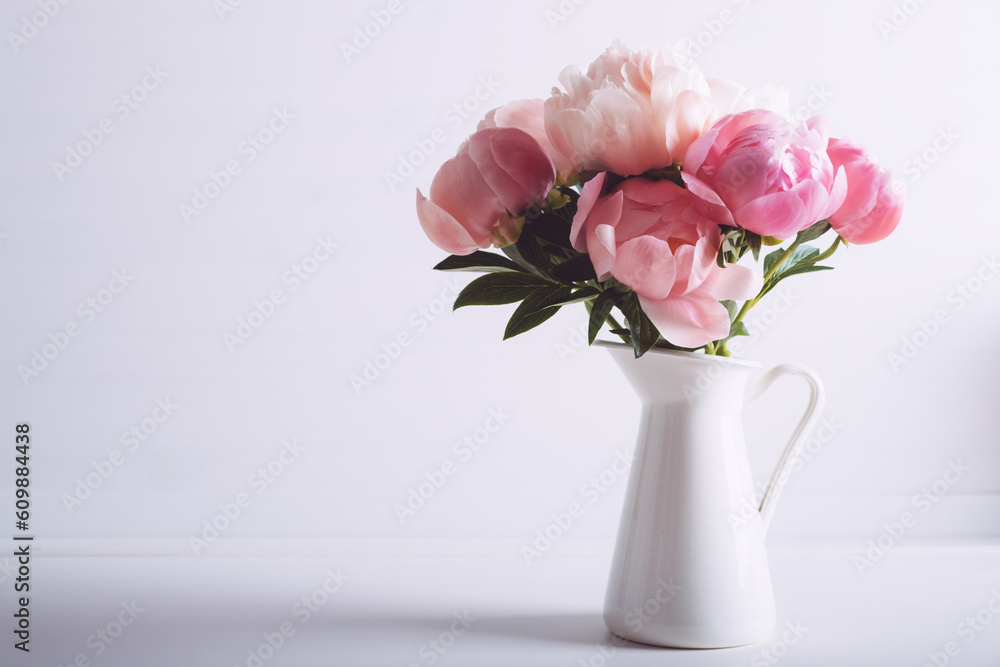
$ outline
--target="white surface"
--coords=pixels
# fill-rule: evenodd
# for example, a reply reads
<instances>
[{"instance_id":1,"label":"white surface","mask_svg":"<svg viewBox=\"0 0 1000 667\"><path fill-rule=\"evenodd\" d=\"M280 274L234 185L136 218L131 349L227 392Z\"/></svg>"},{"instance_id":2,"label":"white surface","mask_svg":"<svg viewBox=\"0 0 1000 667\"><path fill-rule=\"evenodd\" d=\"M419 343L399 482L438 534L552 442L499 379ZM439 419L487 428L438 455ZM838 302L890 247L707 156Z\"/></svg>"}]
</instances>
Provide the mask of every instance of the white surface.
<instances>
[{"instance_id":1,"label":"white surface","mask_svg":"<svg viewBox=\"0 0 1000 667\"><path fill-rule=\"evenodd\" d=\"M0 9L0 81L0 285L0 444L14 423L30 419L38 439L33 461L36 527L49 537L91 539L144 537L185 542L241 491L254 499L226 537L526 537L579 494L580 487L633 445L639 404L604 351L578 349L585 310L571 308L518 340L500 341L509 307L447 311L455 289L472 276L446 276L429 270L443 256L420 233L413 198L488 109L514 98L545 95L564 66L587 63L618 37L634 46L712 37L697 59L706 72L759 87L775 79L788 84L793 106L811 102L908 179L911 193L902 225L886 243L836 253L834 271L790 281L784 298L761 306L742 356L769 365L790 361L813 367L828 386L828 436L789 484L784 507L837 507L837 514L777 512L775 533L874 536L956 460L971 469L918 529L972 535L996 533L996 513L965 511L970 505L996 507L1000 450L992 416L1000 390L998 281L986 281L962 307L950 300L995 250L997 107L997 5L983 2L926 3L885 39L877 28L894 4L853 1L807 7L791 1L687 3L640 0L583 3L552 28L547 14L561 3L410 1L360 55L347 62L340 49L382 4L247 0L221 18L208 0L147 3L107 0L69 3L15 53L7 36L40 10L36 0L9 0ZM757 483L766 481L803 400L794 381L779 384L747 419L750 459ZM233 158L243 169L206 210L186 223L177 209ZM51 165L107 116L116 127L80 166L59 182ZM287 297L265 324L231 353L222 337L276 288ZM592 536L613 536L624 483L610 486L578 529ZM449 459L456 474L404 525L393 509ZM383 174L439 126L446 140L392 192ZM26 386L16 371L71 321L82 331ZM949 318L911 361L894 371L886 357L941 308ZM61 500L117 449L126 460L71 514ZM360 396L350 380L403 333L412 341ZM180 407L134 452L120 438L168 398ZM91 322L77 309L124 268L135 279ZM262 488L256 471L273 460L291 437L307 449L274 483ZM252 161L244 143L285 108L296 117ZM317 252L318 236L341 244L297 290L292 269ZM510 417L476 453L454 444L483 426L492 408ZM949 127L960 136L923 171L911 161ZM125 119L115 102L145 80L155 86ZM465 120L451 110L479 88L485 98ZM706 31L726 8L734 18L717 37ZM0 456L0 479L10 475L12 460ZM11 486L0 483L0 508L10 501ZM147 66L168 73L156 84Z\"/></svg>"},{"instance_id":2,"label":"white surface","mask_svg":"<svg viewBox=\"0 0 1000 667\"><path fill-rule=\"evenodd\" d=\"M9 454L14 423L32 422L33 531L41 554L100 554L102 558L38 557L38 665L66 664L124 600L140 599L150 610L100 661L106 664L232 664L335 564L352 573L351 585L270 664L367 664L409 664L455 610L469 608L484 619L441 663L464 664L463 651L500 665L575 663L605 637L598 618L608 564L605 556L572 558L568 541L553 547L551 562L525 569L516 551L633 446L639 404L604 351L578 349L584 309L569 309L523 338L500 342L509 307L447 312L463 280L429 270L442 256L418 229L413 198L489 108L517 98L545 95L563 66L588 63L617 36L637 47L696 37L707 43L698 59L705 72L758 87L775 78L789 85L793 107L811 102L908 180L909 204L898 232L884 244L837 253L834 272L802 278L761 306L742 356L764 363L799 362L815 369L828 387L827 430L806 446L811 458L791 479L771 535L841 536L858 549L910 513L917 519L905 538L996 536L1000 518L1000 450L994 416L1000 391L998 280L977 278L997 249L995 172L999 5L968 0L922 3L884 38L877 25L898 10L892 2L797 3L790 0L689 3L646 0L575 3L565 22L548 22L561 3L401 0L402 12L350 63L339 48L388 4L245 0L220 18L210 0L70 2L15 51L9 37L40 11L39 0L7 0L0 11L0 420L0 545L8 542L14 460ZM997 585L996 554L957 551L896 557L861 581L842 556L774 556L780 621L801 618L812 630L784 663L817 665L833 655L919 665ZM287 540L447 538L452 547L497 538L511 543L490 558L422 558L400 545L395 558L240 559L245 553L310 554ZM764 483L801 407L798 386L779 384L747 420L747 436L755 482ZM611 548L626 484L620 478L602 488L571 534ZM189 542L242 492L253 500L199 559L136 557L140 554L194 554ZM400 187L390 191L383 175L440 127L445 139ZM246 342L230 351L223 338L278 288L286 299ZM61 182L51 167L107 117L115 129ZM232 159L241 171L189 224L178 211ZM394 509L448 461L457 471L403 524ZM72 322L81 332L25 385L17 370ZM125 460L71 513L62 500L117 449ZM350 381L402 334L411 341L361 394ZM132 452L121 438L169 398L179 407ZM993 625L961 655L962 664L979 664L998 647ZM887 357L923 330L934 331L912 360L894 370ZM476 452L460 441L484 427L492 411L507 416ZM752 649L726 654L677 654L674 660L750 662ZM109 298L114 271L135 277L95 316L85 300ZM284 110L295 116L263 151L249 152L244 141L283 125ZM341 245L299 284L293 270L321 256L327 239ZM666 652L628 648L615 661L663 662ZM272 464L291 438L306 449L288 465ZM969 469L953 485L940 481L957 462ZM452 107L469 99L476 113L457 120ZM124 116L122 96L145 98ZM13 604L9 581L4 580L0 605ZM260 468L282 470L264 485Z\"/></svg>"},{"instance_id":3,"label":"white surface","mask_svg":"<svg viewBox=\"0 0 1000 667\"><path fill-rule=\"evenodd\" d=\"M36 558L33 650L27 660L0 649L3 665L67 665L81 652L96 665L161 667L246 664L248 649L257 649L264 636L289 621L294 632L266 666L343 667L431 665L432 641L449 632L456 613L477 619L434 664L482 666L677 665L734 666L777 664L787 667L921 665L952 640L961 652L950 663L967 667L995 667L1000 661L1000 615L986 612L991 618L980 632L959 632L958 626L1000 595L1000 543L901 545L861 576L852 561L859 550L825 544L782 543L770 550L780 628L768 642L734 649L685 651L614 642L602 624L601 607L610 560L610 551L542 558L530 566L496 544L467 545L461 553L447 545L366 542L353 544L303 545L312 557L126 558ZM117 619L123 604L133 602L144 611L99 657L87 638ZM294 606L323 587L330 571L350 578L306 619ZM788 623L800 628L801 638L777 661L769 664L760 652L781 641ZM614 649L605 664L599 656Z\"/></svg>"}]
</instances>

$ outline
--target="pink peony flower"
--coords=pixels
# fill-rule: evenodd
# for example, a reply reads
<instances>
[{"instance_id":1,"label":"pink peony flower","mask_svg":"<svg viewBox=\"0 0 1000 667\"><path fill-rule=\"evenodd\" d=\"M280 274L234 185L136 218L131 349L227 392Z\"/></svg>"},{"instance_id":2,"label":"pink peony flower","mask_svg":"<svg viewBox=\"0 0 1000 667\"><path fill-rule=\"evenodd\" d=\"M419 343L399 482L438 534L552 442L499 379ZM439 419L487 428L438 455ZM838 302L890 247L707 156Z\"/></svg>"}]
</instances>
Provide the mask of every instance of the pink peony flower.
<instances>
[{"instance_id":1,"label":"pink peony flower","mask_svg":"<svg viewBox=\"0 0 1000 667\"><path fill-rule=\"evenodd\" d=\"M835 167L827 154L828 134L825 118L818 116L809 120L804 127L795 128L781 116L768 111L756 110L728 116L720 120L690 145L683 162L683 178L687 188L709 203L713 219L721 224L736 225L761 235L785 239L820 220L827 218L841 206L847 193L847 179L843 170Z\"/></svg>"},{"instance_id":2,"label":"pink peony flower","mask_svg":"<svg viewBox=\"0 0 1000 667\"><path fill-rule=\"evenodd\" d=\"M717 266L716 257L721 241L721 231L705 214L703 201L669 180L629 179L601 197L606 175L602 173L584 185L569 238L576 250L588 253L600 281L612 276L636 292L641 306L663 336L677 346L695 348L727 336L730 328L729 314L719 301L723 299L748 299L756 296L762 285L761 277L747 267L732 264L723 269Z\"/></svg>"},{"instance_id":3,"label":"pink peony flower","mask_svg":"<svg viewBox=\"0 0 1000 667\"><path fill-rule=\"evenodd\" d=\"M503 106L488 112L483 120L478 124L478 130L497 127L510 127L519 129L525 132L535 139L551 159L559 177L564 181L568 180L573 171L573 167L565 156L552 145L545 130L544 115L544 102L540 99L525 99L513 101Z\"/></svg>"},{"instance_id":4,"label":"pink peony flower","mask_svg":"<svg viewBox=\"0 0 1000 667\"><path fill-rule=\"evenodd\" d=\"M844 168L847 181L847 195L842 205L830 218L830 222L836 232L849 243L865 244L879 241L887 237L896 227L901 217L904 198L904 189L893 185L891 171L883 169L868 155L862 147L854 144L848 139L831 139L827 152L835 169Z\"/></svg>"},{"instance_id":5,"label":"pink peony flower","mask_svg":"<svg viewBox=\"0 0 1000 667\"><path fill-rule=\"evenodd\" d=\"M565 69L559 77L566 91L555 90L545 104L545 128L553 146L579 170L609 171L622 175L637 175L651 169L665 168L680 160L690 144L721 116L754 107L754 94L732 82L705 77L688 54L688 45L682 44L674 49L632 52L617 42L589 66L586 75L573 67Z\"/></svg>"},{"instance_id":6,"label":"pink peony flower","mask_svg":"<svg viewBox=\"0 0 1000 667\"><path fill-rule=\"evenodd\" d=\"M511 218L519 216L525 209L545 199L555 180L555 171L551 160L537 141L524 131L513 128L488 128L476 132L460 147L456 156L443 164L431 184L429 199L417 190L417 211L420 224L431 241L444 250L453 254L465 255L494 243L503 245L516 241L521 226Z\"/></svg>"}]
</instances>

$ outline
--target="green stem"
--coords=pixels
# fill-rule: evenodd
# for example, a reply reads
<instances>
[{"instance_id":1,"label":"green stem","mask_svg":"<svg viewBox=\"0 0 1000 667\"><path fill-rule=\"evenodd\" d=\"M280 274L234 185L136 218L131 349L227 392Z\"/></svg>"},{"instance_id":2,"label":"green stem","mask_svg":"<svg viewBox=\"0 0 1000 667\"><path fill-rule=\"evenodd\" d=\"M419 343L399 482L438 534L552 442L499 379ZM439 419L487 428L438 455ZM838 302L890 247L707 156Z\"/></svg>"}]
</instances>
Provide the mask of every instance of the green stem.
<instances>
[{"instance_id":1,"label":"green stem","mask_svg":"<svg viewBox=\"0 0 1000 667\"><path fill-rule=\"evenodd\" d=\"M740 322L746 314L760 299L763 295L769 280L773 277L776 272L795 251L800 246L802 242L797 238L779 257L769 271L764 274L761 292L755 297L745 302L732 324Z\"/></svg>"},{"instance_id":2,"label":"green stem","mask_svg":"<svg viewBox=\"0 0 1000 667\"><path fill-rule=\"evenodd\" d=\"M626 328L621 326L613 315L609 313L607 320L611 324L614 329L621 329ZM618 334L625 344L632 345L630 337L624 334Z\"/></svg>"},{"instance_id":3,"label":"green stem","mask_svg":"<svg viewBox=\"0 0 1000 667\"><path fill-rule=\"evenodd\" d=\"M824 260L832 256L841 243L843 239L838 235L827 250L808 260L812 263L816 263Z\"/></svg>"}]
</instances>

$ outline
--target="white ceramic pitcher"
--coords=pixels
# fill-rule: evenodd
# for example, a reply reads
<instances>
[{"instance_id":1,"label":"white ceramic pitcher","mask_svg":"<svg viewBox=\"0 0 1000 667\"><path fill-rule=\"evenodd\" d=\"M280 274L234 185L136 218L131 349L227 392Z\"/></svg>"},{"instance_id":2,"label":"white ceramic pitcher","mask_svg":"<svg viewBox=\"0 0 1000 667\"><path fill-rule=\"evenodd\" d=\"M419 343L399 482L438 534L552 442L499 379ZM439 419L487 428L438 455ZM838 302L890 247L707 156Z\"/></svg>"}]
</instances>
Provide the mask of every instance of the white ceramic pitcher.
<instances>
[{"instance_id":1,"label":"white ceramic pitcher","mask_svg":"<svg viewBox=\"0 0 1000 667\"><path fill-rule=\"evenodd\" d=\"M824 387L813 371L798 365L781 365L767 372L753 389L745 391L748 375L760 364L700 354L653 349L637 360L630 346L598 341L616 361L643 402L643 411L605 601L604 620L611 632L632 641L663 646L690 648L717 648L749 644L769 638L775 624L775 604L764 544L766 531L785 480L822 409ZM774 380L788 373L806 378L812 395L804 415L782 455L764 493L757 502L744 441L741 414L744 407L764 393Z\"/></svg>"}]
</instances>

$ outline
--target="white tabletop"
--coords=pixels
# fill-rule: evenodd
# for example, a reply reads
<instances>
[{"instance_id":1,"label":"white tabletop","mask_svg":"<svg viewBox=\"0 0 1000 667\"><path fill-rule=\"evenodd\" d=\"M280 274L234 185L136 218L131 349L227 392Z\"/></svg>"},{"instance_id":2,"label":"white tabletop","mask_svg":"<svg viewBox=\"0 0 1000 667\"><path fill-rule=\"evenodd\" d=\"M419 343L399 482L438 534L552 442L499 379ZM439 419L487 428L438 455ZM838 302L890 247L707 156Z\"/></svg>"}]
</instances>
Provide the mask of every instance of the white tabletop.
<instances>
[{"instance_id":1,"label":"white tabletop","mask_svg":"<svg viewBox=\"0 0 1000 667\"><path fill-rule=\"evenodd\" d=\"M604 627L600 611L611 556L603 545L577 544L527 565L515 550L494 542L397 542L385 540L316 545L283 545L271 556L36 556L32 564L31 651L29 656L11 649L10 630L4 627L3 665L231 666L492 665L582 666L677 665L888 666L933 664L930 660L967 667L1000 665L1000 624L990 606L1000 612L1000 542L934 542L899 544L861 575L855 560L864 545L778 541L769 550L780 621L771 640L757 645L729 649L693 651L653 648L615 640ZM11 575L2 583L5 625L11 626Z\"/></svg>"}]
</instances>

